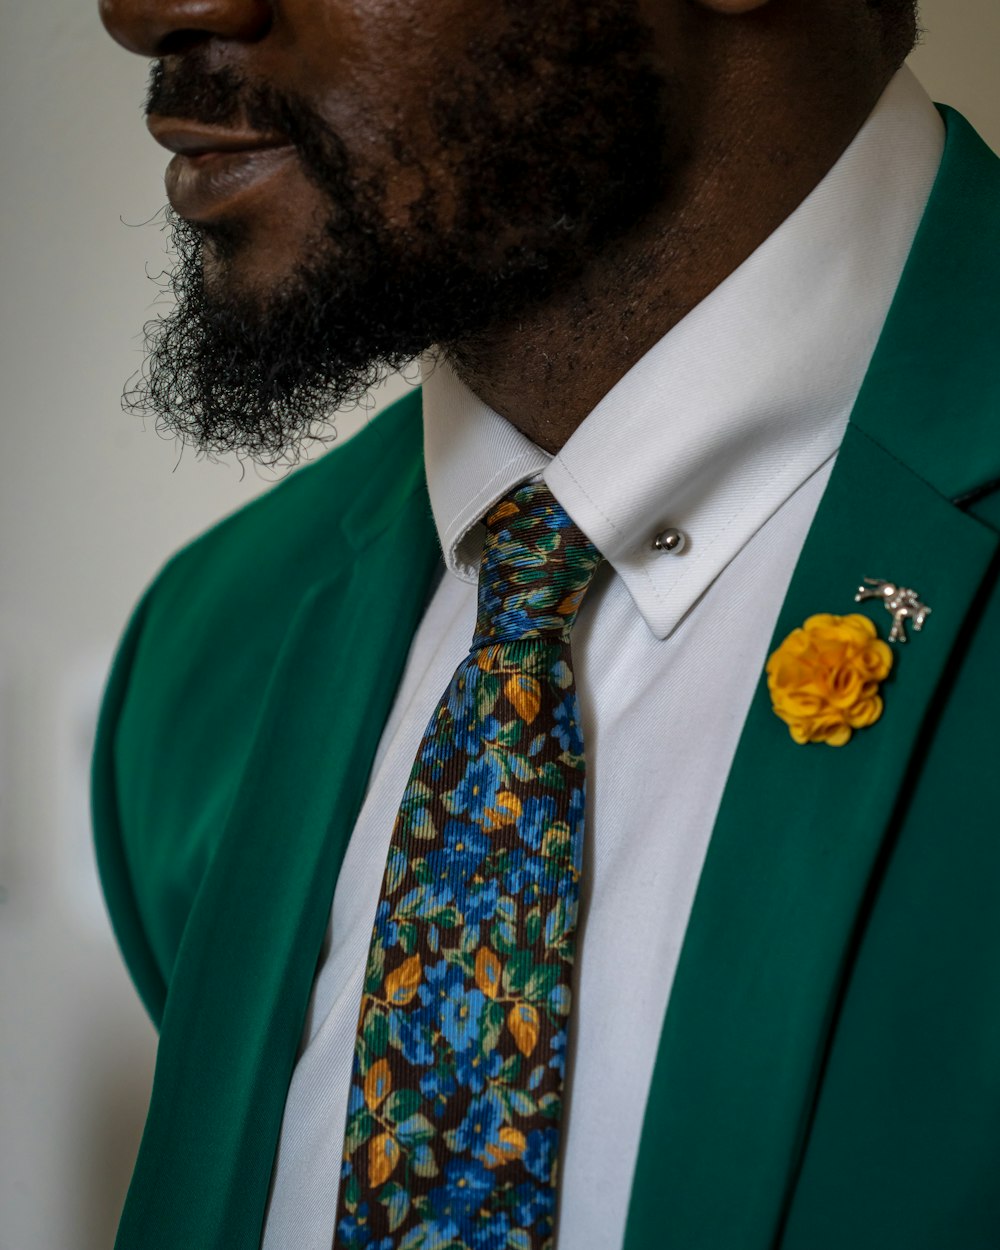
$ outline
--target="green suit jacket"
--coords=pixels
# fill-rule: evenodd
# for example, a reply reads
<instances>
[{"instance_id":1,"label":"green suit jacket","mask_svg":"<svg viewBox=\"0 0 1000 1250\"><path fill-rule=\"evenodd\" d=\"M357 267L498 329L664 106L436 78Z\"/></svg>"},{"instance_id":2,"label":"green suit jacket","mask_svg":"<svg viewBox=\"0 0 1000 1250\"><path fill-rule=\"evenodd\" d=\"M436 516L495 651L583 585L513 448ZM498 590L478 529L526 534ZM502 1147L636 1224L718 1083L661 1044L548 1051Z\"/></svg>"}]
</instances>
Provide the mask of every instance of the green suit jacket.
<instances>
[{"instance_id":1,"label":"green suit jacket","mask_svg":"<svg viewBox=\"0 0 1000 1250\"><path fill-rule=\"evenodd\" d=\"M631 1199L625 1248L691 1250L996 1250L1000 1245L1000 600L997 584L1000 503L1000 164L959 116L949 111L945 160L872 365L780 614L775 643L813 612L848 612L862 577L883 577L917 589L934 614L898 655L881 720L840 749L795 745L771 710L763 679L749 712L704 866L658 1048ZM284 1102L337 877L383 725L440 557L423 479L419 393L411 395L357 436L205 535L167 564L134 613L108 684L95 759L94 807L100 868L116 933L138 989L161 1034L150 1112L117 1243L122 1250L207 1250L257 1247ZM865 605L884 638L890 620L880 605Z\"/></svg>"}]
</instances>

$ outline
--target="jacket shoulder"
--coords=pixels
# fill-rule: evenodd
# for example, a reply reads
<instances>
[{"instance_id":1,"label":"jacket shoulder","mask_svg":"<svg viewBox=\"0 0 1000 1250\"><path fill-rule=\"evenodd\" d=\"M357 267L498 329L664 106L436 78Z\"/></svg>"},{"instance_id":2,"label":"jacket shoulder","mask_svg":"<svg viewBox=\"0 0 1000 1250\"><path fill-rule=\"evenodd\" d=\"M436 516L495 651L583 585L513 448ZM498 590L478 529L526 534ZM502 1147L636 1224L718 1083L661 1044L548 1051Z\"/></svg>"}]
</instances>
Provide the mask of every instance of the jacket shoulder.
<instances>
[{"instance_id":1,"label":"jacket shoulder","mask_svg":"<svg viewBox=\"0 0 1000 1250\"><path fill-rule=\"evenodd\" d=\"M227 516L178 551L161 570L156 583L209 573L229 580L246 567L257 581L270 575L285 579L296 570L321 577L353 530L353 519L373 495L384 510L392 511L423 485L422 437L420 392L416 389L391 405L343 444L336 445L312 463L298 469L262 495Z\"/></svg>"}]
</instances>

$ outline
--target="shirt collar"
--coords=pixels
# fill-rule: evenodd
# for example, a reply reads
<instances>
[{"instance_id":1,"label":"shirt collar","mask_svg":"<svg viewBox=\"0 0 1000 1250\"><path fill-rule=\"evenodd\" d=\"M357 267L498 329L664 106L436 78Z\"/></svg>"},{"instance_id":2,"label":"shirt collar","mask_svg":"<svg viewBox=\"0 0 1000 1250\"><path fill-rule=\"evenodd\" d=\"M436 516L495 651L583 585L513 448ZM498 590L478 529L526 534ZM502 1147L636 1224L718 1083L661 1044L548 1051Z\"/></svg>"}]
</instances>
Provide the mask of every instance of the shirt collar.
<instances>
[{"instance_id":1,"label":"shirt collar","mask_svg":"<svg viewBox=\"0 0 1000 1250\"><path fill-rule=\"evenodd\" d=\"M444 361L425 367L423 382L425 456L432 509L449 570L468 581L477 579L482 515L517 483L541 472L553 493L623 580L653 634L665 639L723 569L777 509L836 452L889 308L939 166L944 144L943 122L910 70L899 70L864 126L826 178L762 246L645 355L604 397L554 458L548 455L474 395ZM689 538L683 554L665 556L652 548L653 537L669 525Z\"/></svg>"}]
</instances>

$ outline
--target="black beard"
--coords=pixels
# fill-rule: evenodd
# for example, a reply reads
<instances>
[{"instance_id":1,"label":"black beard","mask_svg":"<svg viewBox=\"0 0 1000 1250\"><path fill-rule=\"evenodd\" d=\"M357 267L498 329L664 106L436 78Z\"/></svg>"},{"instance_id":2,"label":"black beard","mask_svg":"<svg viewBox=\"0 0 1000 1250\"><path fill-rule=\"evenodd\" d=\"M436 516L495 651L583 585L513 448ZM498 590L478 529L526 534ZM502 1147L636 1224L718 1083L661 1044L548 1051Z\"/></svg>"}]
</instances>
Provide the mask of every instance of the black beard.
<instances>
[{"instance_id":1,"label":"black beard","mask_svg":"<svg viewBox=\"0 0 1000 1250\"><path fill-rule=\"evenodd\" d=\"M385 183L354 168L342 140L310 109L288 96L248 84L230 70L207 70L193 51L168 79L155 67L147 107L152 112L224 124L240 118L259 130L283 133L294 143L308 175L324 193L330 211L308 259L267 294L213 292L242 241L238 228L193 226L168 213L178 260L169 282L177 303L169 315L146 326L147 359L142 374L124 397L125 410L155 417L158 429L210 455L233 452L261 462L292 461L336 410L359 401L377 380L435 345L446 350L512 321L578 275L611 240L633 227L663 197L679 159L678 144L667 145L667 82L651 63L652 36L639 17L636 0L564 0L540 22L536 0L505 0L511 28L503 40L469 48L470 71L427 103L441 151L462 152L457 210L443 230L435 187L427 175L405 232L393 229L383 213ZM395 165L422 170L419 158L390 137ZM528 104L513 118L496 104L512 90ZM206 287L203 261L210 247L215 281ZM533 67L541 63L554 67L542 83Z\"/></svg>"}]
</instances>

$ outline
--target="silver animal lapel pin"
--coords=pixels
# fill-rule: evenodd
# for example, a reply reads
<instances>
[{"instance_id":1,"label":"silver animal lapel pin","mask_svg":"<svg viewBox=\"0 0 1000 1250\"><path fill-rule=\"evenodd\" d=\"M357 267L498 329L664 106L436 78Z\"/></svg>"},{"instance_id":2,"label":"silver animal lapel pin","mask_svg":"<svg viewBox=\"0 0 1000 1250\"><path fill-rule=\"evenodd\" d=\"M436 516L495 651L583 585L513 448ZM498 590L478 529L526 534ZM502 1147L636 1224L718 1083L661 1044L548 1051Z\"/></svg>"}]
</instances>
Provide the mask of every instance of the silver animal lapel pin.
<instances>
[{"instance_id":1,"label":"silver animal lapel pin","mask_svg":"<svg viewBox=\"0 0 1000 1250\"><path fill-rule=\"evenodd\" d=\"M911 621L915 632L921 630L932 609L920 601L918 592L881 579L865 578L855 596L855 602L874 599L883 601L883 605L893 618L889 642L907 643L906 621Z\"/></svg>"}]
</instances>

